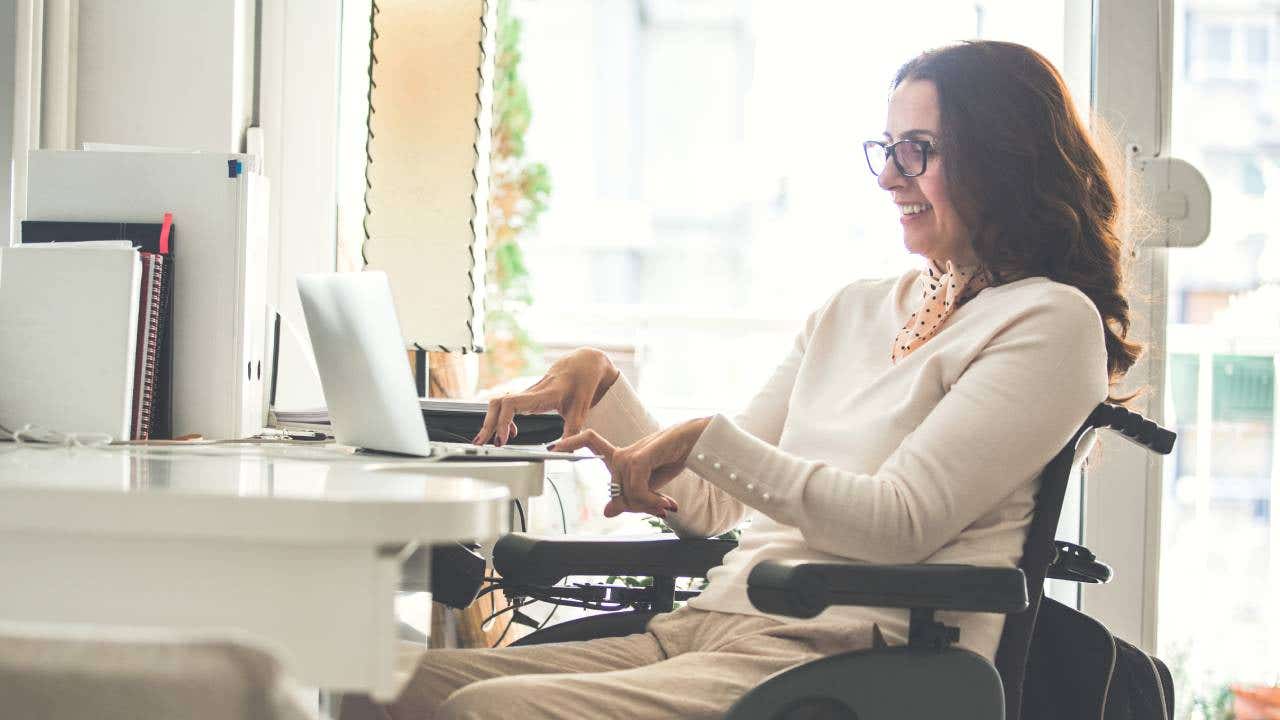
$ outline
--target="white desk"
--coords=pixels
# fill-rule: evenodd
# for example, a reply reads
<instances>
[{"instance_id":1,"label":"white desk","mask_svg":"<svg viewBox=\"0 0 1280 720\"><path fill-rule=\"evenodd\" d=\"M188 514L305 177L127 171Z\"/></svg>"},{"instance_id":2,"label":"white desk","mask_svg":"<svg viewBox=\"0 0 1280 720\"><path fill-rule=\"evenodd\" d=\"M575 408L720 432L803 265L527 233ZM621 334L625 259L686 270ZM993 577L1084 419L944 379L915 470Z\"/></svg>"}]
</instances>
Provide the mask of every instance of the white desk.
<instances>
[{"instance_id":1,"label":"white desk","mask_svg":"<svg viewBox=\"0 0 1280 720\"><path fill-rule=\"evenodd\" d=\"M425 463L351 454L332 447L223 445L176 448L33 449L0 442L0 621L198 628L237 627L273 645L290 673L304 684L336 691L363 691L382 701L393 698L405 677L396 674L397 626L394 607L403 561L417 545L461 539L491 540L507 530L509 492L501 485L465 477L483 472L484 467L421 468Z\"/></svg>"}]
</instances>

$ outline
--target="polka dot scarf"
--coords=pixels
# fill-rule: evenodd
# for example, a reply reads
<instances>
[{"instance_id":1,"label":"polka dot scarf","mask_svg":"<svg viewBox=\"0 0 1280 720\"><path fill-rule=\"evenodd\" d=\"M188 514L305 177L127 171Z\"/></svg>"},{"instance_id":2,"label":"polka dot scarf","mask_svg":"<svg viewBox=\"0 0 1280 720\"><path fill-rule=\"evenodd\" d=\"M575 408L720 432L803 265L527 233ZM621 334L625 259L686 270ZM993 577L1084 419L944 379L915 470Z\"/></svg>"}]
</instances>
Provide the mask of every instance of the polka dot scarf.
<instances>
[{"instance_id":1,"label":"polka dot scarf","mask_svg":"<svg viewBox=\"0 0 1280 720\"><path fill-rule=\"evenodd\" d=\"M944 271L931 261L927 270L921 307L911 315L906 324L899 332L894 341L891 357L894 364L920 347L937 332L955 310L990 284L988 274L976 267L957 268L948 260Z\"/></svg>"}]
</instances>

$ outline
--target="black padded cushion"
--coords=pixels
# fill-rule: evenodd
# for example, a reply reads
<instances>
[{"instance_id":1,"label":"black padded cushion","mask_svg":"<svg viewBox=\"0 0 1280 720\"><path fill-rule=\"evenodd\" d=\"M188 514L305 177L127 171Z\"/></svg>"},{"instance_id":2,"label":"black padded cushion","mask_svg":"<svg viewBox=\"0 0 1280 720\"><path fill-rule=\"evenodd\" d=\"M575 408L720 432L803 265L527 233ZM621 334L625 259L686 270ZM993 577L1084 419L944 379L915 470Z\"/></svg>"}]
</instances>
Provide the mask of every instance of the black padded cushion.
<instances>
[{"instance_id":1,"label":"black padded cushion","mask_svg":"<svg viewBox=\"0 0 1280 720\"><path fill-rule=\"evenodd\" d=\"M1027 591L1023 573L1018 568L998 568L943 564L878 565L784 561L762 561L752 569L748 579L748 597L756 608L765 612L804 618L816 616L831 605L846 605L1005 613L1022 612L1027 606Z\"/></svg>"},{"instance_id":2,"label":"black padded cushion","mask_svg":"<svg viewBox=\"0 0 1280 720\"><path fill-rule=\"evenodd\" d=\"M723 556L737 544L730 540L709 539L681 540L672 535L641 537L538 536L514 532L501 538L494 547L493 560L494 567L509 585L551 586L570 575L606 576L615 575L678 577L704 577L708 570L721 564Z\"/></svg>"}]
</instances>

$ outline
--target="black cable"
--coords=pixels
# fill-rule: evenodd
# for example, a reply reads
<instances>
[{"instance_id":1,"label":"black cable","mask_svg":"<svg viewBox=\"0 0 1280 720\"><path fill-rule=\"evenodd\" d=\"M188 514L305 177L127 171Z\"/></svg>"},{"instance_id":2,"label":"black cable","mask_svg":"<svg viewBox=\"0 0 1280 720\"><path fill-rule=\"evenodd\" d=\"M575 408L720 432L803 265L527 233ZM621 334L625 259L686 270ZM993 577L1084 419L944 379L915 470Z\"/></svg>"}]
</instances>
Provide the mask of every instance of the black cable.
<instances>
[{"instance_id":1,"label":"black cable","mask_svg":"<svg viewBox=\"0 0 1280 720\"><path fill-rule=\"evenodd\" d=\"M490 600L491 616L495 614L496 604L496 595L492 592L501 588L500 584L492 584L487 588L481 594L490 593Z\"/></svg>"},{"instance_id":2,"label":"black cable","mask_svg":"<svg viewBox=\"0 0 1280 720\"><path fill-rule=\"evenodd\" d=\"M612 612L627 609L631 604L618 601L611 602L605 601L579 600L562 598L529 589L523 590L531 599L560 606Z\"/></svg>"},{"instance_id":3,"label":"black cable","mask_svg":"<svg viewBox=\"0 0 1280 720\"><path fill-rule=\"evenodd\" d=\"M555 482L549 477L547 477L547 482L553 489L555 493L559 507L562 521L562 526L563 534L568 534L567 527L567 519L564 504L561 495Z\"/></svg>"},{"instance_id":4,"label":"black cable","mask_svg":"<svg viewBox=\"0 0 1280 720\"><path fill-rule=\"evenodd\" d=\"M547 615L535 630L535 632L541 631L547 624L558 609L560 605L557 603L551 603L552 607L551 611Z\"/></svg>"},{"instance_id":5,"label":"black cable","mask_svg":"<svg viewBox=\"0 0 1280 720\"><path fill-rule=\"evenodd\" d=\"M559 606L569 607L587 610L606 612L616 612L626 610L632 606L628 604L619 603L611 604L605 604L597 602L557 599L537 598L543 602L547 602Z\"/></svg>"},{"instance_id":6,"label":"black cable","mask_svg":"<svg viewBox=\"0 0 1280 720\"><path fill-rule=\"evenodd\" d=\"M499 647L511 628L515 621L514 622L514 616L508 623L503 631L490 647L491 649L495 649Z\"/></svg>"},{"instance_id":7,"label":"black cable","mask_svg":"<svg viewBox=\"0 0 1280 720\"><path fill-rule=\"evenodd\" d=\"M491 648L498 648L509 632L516 620L514 612L507 625L499 636L494 642ZM521 604L517 604L513 606L517 611Z\"/></svg>"},{"instance_id":8,"label":"black cable","mask_svg":"<svg viewBox=\"0 0 1280 720\"><path fill-rule=\"evenodd\" d=\"M501 584L491 582L488 586L481 590L477 595L477 599L501 589ZM491 611L493 610L493 606L491 603Z\"/></svg>"},{"instance_id":9,"label":"black cable","mask_svg":"<svg viewBox=\"0 0 1280 720\"><path fill-rule=\"evenodd\" d=\"M514 602L488 616L480 623L482 628L501 615L518 609L524 603Z\"/></svg>"},{"instance_id":10,"label":"black cable","mask_svg":"<svg viewBox=\"0 0 1280 720\"><path fill-rule=\"evenodd\" d=\"M516 621L515 612L503 631L490 647L493 648L498 648L509 632L512 626ZM559 606L558 603L551 602L552 607L551 610L543 620L538 625L534 630L534 632L542 631L555 613ZM515 605L517 609L531 603L522 602Z\"/></svg>"},{"instance_id":11,"label":"black cable","mask_svg":"<svg viewBox=\"0 0 1280 720\"><path fill-rule=\"evenodd\" d=\"M519 514L520 522L521 532L527 532L527 527L525 514L522 505L518 499L514 499L512 500Z\"/></svg>"}]
</instances>

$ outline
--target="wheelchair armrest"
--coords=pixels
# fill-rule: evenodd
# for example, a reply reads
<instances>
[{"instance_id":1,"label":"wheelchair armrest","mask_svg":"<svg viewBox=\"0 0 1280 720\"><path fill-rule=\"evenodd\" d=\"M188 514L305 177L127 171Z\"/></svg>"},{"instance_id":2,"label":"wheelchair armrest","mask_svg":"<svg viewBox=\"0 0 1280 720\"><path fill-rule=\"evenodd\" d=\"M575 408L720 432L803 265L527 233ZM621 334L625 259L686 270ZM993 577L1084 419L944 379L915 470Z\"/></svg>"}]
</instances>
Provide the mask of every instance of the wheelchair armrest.
<instances>
[{"instance_id":1,"label":"wheelchair armrest","mask_svg":"<svg viewBox=\"0 0 1280 720\"><path fill-rule=\"evenodd\" d=\"M831 605L851 605L933 610L1016 613L1026 609L1028 601L1025 577L1020 569L937 564L879 565L786 561L763 561L753 568L748 577L748 596L753 605L764 612L799 617L814 617Z\"/></svg>"},{"instance_id":2,"label":"wheelchair armrest","mask_svg":"<svg viewBox=\"0 0 1280 720\"><path fill-rule=\"evenodd\" d=\"M521 533L512 533L501 538L493 548L493 566L503 577L505 582L515 585L550 586L571 575L621 575L675 577L704 577L709 570L721 564L723 556L738 544L732 540L706 539L683 540L670 535L633 537L537 536Z\"/></svg>"}]
</instances>

